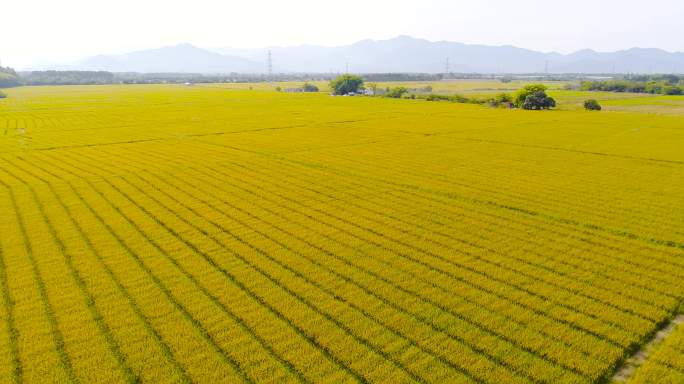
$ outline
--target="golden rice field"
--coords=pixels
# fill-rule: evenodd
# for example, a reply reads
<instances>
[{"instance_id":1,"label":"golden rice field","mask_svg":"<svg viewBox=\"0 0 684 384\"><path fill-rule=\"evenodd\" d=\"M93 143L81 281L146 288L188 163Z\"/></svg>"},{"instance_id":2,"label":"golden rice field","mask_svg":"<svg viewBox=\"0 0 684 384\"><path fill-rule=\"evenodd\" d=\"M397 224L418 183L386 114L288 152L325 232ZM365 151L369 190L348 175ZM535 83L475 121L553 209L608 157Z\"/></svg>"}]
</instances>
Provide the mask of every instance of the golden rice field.
<instances>
[{"instance_id":1,"label":"golden rice field","mask_svg":"<svg viewBox=\"0 0 684 384\"><path fill-rule=\"evenodd\" d=\"M684 382L684 329L681 320L673 334L669 335L665 340L652 351L645 362L635 373L630 383L634 384L647 383L669 383L674 384Z\"/></svg>"},{"instance_id":2,"label":"golden rice field","mask_svg":"<svg viewBox=\"0 0 684 384\"><path fill-rule=\"evenodd\" d=\"M617 367L680 311L684 293L684 123L681 115L647 107L593 113L575 109L541 112L494 109L473 105L377 98L331 97L325 94L291 94L216 86L144 86L32 87L10 89L0 108L0 383L103 382L189 383L244 382L594 383L608 381ZM634 378L648 383L665 371L678 383L684 374L681 331Z\"/></svg>"}]
</instances>

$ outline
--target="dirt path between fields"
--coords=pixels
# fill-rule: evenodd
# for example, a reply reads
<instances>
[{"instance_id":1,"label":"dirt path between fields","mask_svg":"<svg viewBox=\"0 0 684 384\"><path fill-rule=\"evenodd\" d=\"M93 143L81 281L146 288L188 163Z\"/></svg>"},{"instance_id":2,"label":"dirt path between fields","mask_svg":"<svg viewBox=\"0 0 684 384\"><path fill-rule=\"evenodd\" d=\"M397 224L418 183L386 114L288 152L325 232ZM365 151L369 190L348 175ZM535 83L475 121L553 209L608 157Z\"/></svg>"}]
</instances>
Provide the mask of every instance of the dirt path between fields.
<instances>
[{"instance_id":1,"label":"dirt path between fields","mask_svg":"<svg viewBox=\"0 0 684 384\"><path fill-rule=\"evenodd\" d=\"M629 380L640 366L644 364L654 350L660 344L674 331L677 326L684 323L684 314L680 314L673 319L669 324L655 334L652 339L621 364L612 379L612 382L619 383L624 383Z\"/></svg>"}]
</instances>

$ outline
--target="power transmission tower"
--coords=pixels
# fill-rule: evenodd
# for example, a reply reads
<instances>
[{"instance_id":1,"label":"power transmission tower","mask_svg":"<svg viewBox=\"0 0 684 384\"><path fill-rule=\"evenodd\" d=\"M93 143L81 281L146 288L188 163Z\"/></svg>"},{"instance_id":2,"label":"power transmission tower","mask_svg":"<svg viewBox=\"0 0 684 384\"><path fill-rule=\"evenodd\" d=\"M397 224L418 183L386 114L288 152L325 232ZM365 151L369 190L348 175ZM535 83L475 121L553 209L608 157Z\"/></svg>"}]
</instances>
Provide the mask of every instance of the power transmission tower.
<instances>
[{"instance_id":1,"label":"power transmission tower","mask_svg":"<svg viewBox=\"0 0 684 384\"><path fill-rule=\"evenodd\" d=\"M446 75L448 76L450 73L450 58L448 57L446 57L445 72Z\"/></svg>"},{"instance_id":2,"label":"power transmission tower","mask_svg":"<svg viewBox=\"0 0 684 384\"><path fill-rule=\"evenodd\" d=\"M345 73L348 74L349 74L349 63L347 62L345 62Z\"/></svg>"},{"instance_id":3,"label":"power transmission tower","mask_svg":"<svg viewBox=\"0 0 684 384\"><path fill-rule=\"evenodd\" d=\"M547 74L548 76L549 70L549 63L547 59L545 62L545 74Z\"/></svg>"},{"instance_id":4,"label":"power transmission tower","mask_svg":"<svg viewBox=\"0 0 684 384\"><path fill-rule=\"evenodd\" d=\"M269 81L272 81L272 69L273 71L272 62L272 54L271 50L268 50L267 58L268 62L267 67L268 65L268 77Z\"/></svg>"}]
</instances>

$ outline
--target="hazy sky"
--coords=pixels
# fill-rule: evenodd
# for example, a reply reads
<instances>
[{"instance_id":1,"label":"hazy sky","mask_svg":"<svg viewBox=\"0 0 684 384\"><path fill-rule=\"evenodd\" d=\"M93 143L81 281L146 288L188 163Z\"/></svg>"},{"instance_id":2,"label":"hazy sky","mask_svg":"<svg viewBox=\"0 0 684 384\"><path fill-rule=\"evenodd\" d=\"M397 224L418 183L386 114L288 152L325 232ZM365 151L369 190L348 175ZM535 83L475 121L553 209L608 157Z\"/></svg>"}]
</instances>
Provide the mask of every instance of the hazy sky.
<instances>
[{"instance_id":1,"label":"hazy sky","mask_svg":"<svg viewBox=\"0 0 684 384\"><path fill-rule=\"evenodd\" d=\"M684 51L684 0L577 0L560 2L548 0L352 0L339 1L311 0L241 0L21 0L2 2L2 34L0 38L0 59L3 65L20 67L39 62L62 62L102 53L121 53L133 50L188 43L203 47L228 47L247 48L267 46L309 44L334 45L348 44L362 39L386 39L402 34L429 39L498 45L509 44L525 48L566 53L585 48L607 51L635 47L657 47L672 51Z\"/></svg>"}]
</instances>

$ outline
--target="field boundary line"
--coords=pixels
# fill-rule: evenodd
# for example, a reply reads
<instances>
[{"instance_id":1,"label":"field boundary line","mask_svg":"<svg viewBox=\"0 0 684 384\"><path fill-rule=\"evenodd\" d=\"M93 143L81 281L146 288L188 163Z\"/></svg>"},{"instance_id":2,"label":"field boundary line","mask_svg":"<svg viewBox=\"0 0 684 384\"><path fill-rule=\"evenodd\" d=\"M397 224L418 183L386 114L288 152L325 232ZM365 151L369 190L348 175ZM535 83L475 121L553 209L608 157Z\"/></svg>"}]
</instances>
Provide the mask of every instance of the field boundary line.
<instances>
[{"instance_id":1,"label":"field boundary line","mask_svg":"<svg viewBox=\"0 0 684 384\"><path fill-rule=\"evenodd\" d=\"M461 140L475 142L482 142L503 145L515 146L548 150L568 152L595 155L600 156L621 158L625 159L658 162L668 163L680 165L684 165L684 161L677 160L661 159L615 154L591 151L587 151L572 149L528 144L514 143L494 140L467 138L457 138Z\"/></svg>"}]
</instances>

